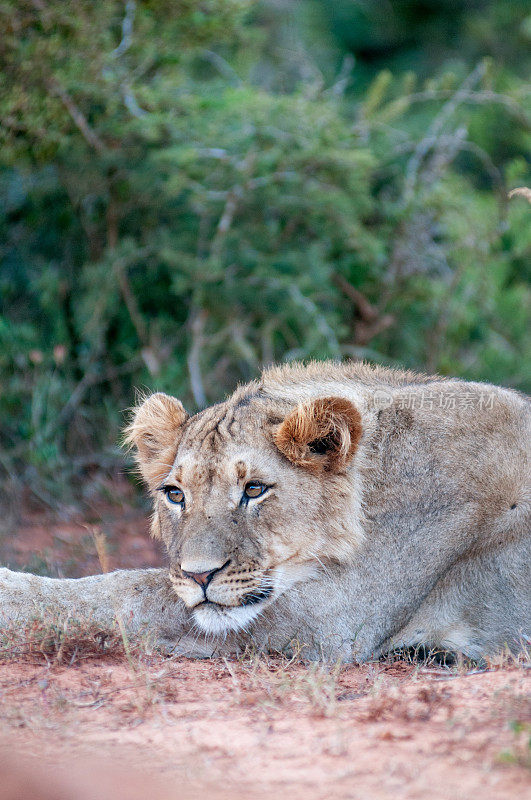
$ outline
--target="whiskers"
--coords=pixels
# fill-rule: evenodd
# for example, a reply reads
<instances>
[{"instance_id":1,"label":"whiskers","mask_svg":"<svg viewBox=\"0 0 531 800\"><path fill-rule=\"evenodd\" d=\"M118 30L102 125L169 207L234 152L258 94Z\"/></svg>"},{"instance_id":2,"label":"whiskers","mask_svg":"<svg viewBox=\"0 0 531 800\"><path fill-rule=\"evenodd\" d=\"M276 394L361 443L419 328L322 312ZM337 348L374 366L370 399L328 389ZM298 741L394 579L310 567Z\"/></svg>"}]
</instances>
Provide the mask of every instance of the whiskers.
<instances>
[{"instance_id":1,"label":"whiskers","mask_svg":"<svg viewBox=\"0 0 531 800\"><path fill-rule=\"evenodd\" d=\"M315 552L309 551L308 553L310 557L316 560L328 578L333 579L333 576L331 571L330 570L323 562Z\"/></svg>"},{"instance_id":2,"label":"whiskers","mask_svg":"<svg viewBox=\"0 0 531 800\"><path fill-rule=\"evenodd\" d=\"M275 597L276 598L288 591L296 584L310 579L315 576L317 569L316 565L311 562L306 562L297 564L286 562L275 568L275 577L274 581ZM326 570L326 567L320 561L320 565Z\"/></svg>"}]
</instances>

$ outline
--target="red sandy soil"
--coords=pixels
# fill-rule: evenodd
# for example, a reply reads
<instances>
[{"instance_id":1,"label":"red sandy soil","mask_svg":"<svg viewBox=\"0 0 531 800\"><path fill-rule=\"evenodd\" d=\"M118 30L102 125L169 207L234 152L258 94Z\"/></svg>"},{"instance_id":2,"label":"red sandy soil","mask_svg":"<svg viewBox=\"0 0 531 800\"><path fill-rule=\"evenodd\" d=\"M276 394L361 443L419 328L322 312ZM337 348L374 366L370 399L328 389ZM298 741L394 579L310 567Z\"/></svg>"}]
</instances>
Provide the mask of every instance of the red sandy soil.
<instances>
[{"instance_id":1,"label":"red sandy soil","mask_svg":"<svg viewBox=\"0 0 531 800\"><path fill-rule=\"evenodd\" d=\"M56 513L33 507L22 509L19 517L9 531L0 535L0 564L41 574L48 574L54 577L80 577L101 572L101 567L94 539L94 534L102 533L107 542L108 569L160 566L165 564L162 546L149 537L149 516L146 510L138 507L138 500L131 485L123 478L110 483L104 487L109 498L96 497L89 503L84 501L82 509L64 507Z\"/></svg>"},{"instance_id":2,"label":"red sandy soil","mask_svg":"<svg viewBox=\"0 0 531 800\"><path fill-rule=\"evenodd\" d=\"M38 654L0 662L0 800L89 800L197 798L271 797L394 800L431 797L492 800L531 798L531 712L529 663L500 662L484 673L463 667L445 668L401 661L329 668L292 663L273 657L193 661L148 655L96 654L87 659L64 664ZM99 571L96 552L80 517L56 523L35 514L21 525L15 542L11 542L11 563L24 564L28 555L38 549L60 574L79 574ZM147 539L145 516L132 515L108 505L88 524L97 525L107 533L112 565L133 566L160 563L160 554ZM66 567L77 558L75 571Z\"/></svg>"},{"instance_id":3,"label":"red sandy soil","mask_svg":"<svg viewBox=\"0 0 531 800\"><path fill-rule=\"evenodd\" d=\"M289 795L294 798L414 799L429 796L491 799L531 797L528 742L531 719L529 669L515 668L465 675L400 662L341 667L337 675L320 667L291 664L278 659L189 661L153 658L134 664L102 658L69 667L27 663L7 663L0 668L0 700L1 730L11 753L36 756L54 777L66 762L92 763L90 782L99 797L130 797L121 780L113 794L106 794L100 783L110 762L137 775L134 784L156 777L161 798L174 798L201 794L209 797Z\"/></svg>"}]
</instances>

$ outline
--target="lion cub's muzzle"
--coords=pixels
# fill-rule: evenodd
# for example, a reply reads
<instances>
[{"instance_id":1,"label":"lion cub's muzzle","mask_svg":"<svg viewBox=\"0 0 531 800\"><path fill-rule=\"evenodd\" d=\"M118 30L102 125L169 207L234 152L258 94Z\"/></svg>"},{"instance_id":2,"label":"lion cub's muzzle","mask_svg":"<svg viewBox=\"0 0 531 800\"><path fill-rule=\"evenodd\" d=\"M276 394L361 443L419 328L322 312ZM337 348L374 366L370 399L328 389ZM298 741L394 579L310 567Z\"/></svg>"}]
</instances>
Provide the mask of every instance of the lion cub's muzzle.
<instances>
[{"instance_id":1,"label":"lion cub's muzzle","mask_svg":"<svg viewBox=\"0 0 531 800\"><path fill-rule=\"evenodd\" d=\"M268 599L273 594L273 585L267 570L256 570L249 567L238 567L229 560L222 565L209 570L195 571L188 570L175 566L170 569L170 578L176 592L189 608L194 608L201 604L208 603L231 608L255 605Z\"/></svg>"}]
</instances>

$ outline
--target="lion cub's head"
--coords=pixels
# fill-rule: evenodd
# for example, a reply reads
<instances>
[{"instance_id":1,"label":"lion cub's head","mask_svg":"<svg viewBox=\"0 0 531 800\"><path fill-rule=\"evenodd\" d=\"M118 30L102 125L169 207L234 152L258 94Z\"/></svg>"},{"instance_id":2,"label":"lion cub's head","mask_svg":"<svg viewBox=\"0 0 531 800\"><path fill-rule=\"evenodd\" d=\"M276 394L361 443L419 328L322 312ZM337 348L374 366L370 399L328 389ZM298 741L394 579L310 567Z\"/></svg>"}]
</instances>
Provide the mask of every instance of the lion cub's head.
<instances>
[{"instance_id":1,"label":"lion cub's head","mask_svg":"<svg viewBox=\"0 0 531 800\"><path fill-rule=\"evenodd\" d=\"M297 404L265 396L260 390L245 387L227 401L189 417L179 401L162 393L153 394L137 407L126 433L127 442L135 447L138 466L154 497L153 535L163 540L169 554L171 579L177 594L194 613L198 625L208 632L217 633L242 628L279 595L330 562L349 559L361 535L357 470L346 469L355 457L362 431L360 413L350 401L339 397L321 397Z\"/></svg>"}]
</instances>

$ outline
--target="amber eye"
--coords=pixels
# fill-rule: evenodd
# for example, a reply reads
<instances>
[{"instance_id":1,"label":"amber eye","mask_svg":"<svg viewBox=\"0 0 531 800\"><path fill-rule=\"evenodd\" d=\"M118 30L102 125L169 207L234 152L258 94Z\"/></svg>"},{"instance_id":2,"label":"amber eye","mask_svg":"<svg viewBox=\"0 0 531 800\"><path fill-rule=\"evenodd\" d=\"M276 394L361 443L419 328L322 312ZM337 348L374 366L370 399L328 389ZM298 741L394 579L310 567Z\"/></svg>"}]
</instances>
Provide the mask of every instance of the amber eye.
<instances>
[{"instance_id":1,"label":"amber eye","mask_svg":"<svg viewBox=\"0 0 531 800\"><path fill-rule=\"evenodd\" d=\"M246 499L251 498L256 498L260 496L265 492L268 487L258 482L251 481L246 484L244 488L244 496Z\"/></svg>"},{"instance_id":2,"label":"amber eye","mask_svg":"<svg viewBox=\"0 0 531 800\"><path fill-rule=\"evenodd\" d=\"M179 505L184 505L184 493L179 489L175 487L165 487L164 491L167 498L171 503Z\"/></svg>"}]
</instances>

